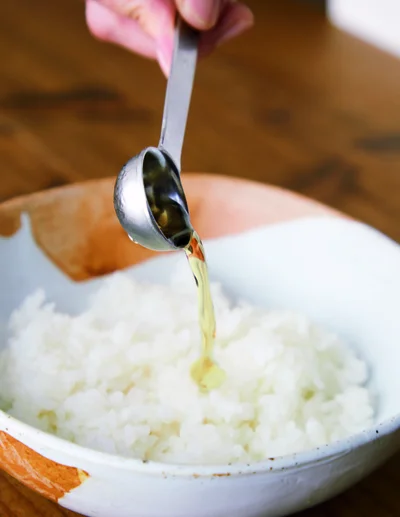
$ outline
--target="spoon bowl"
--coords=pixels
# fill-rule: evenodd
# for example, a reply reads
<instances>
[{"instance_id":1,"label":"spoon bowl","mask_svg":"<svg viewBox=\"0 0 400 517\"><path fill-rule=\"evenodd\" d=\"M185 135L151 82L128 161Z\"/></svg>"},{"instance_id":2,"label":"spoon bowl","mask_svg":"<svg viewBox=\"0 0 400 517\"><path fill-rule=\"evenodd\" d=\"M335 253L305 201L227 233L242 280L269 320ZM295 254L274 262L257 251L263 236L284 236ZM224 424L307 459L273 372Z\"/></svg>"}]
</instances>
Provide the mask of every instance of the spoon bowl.
<instances>
[{"instance_id":1,"label":"spoon bowl","mask_svg":"<svg viewBox=\"0 0 400 517\"><path fill-rule=\"evenodd\" d=\"M180 179L180 175L173 161L166 152L154 147L148 147L139 154L131 159L123 168L116 181L114 192L114 207L121 225L131 239L138 244L156 251L169 251L183 248L189 243L192 231L186 197Z\"/></svg>"}]
</instances>

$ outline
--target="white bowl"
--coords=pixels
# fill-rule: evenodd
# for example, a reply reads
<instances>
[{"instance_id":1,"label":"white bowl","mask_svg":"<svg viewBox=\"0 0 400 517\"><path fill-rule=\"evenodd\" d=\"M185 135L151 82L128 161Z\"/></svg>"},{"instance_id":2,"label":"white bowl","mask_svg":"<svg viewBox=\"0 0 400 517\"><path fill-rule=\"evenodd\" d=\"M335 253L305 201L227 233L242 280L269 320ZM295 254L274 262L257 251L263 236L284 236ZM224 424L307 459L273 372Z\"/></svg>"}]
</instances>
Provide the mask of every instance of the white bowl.
<instances>
[{"instance_id":1,"label":"white bowl","mask_svg":"<svg viewBox=\"0 0 400 517\"><path fill-rule=\"evenodd\" d=\"M24 484L65 507L92 517L268 517L287 515L323 501L348 488L381 464L400 447L400 378L398 374L400 325L400 247L374 230L345 218L323 206L281 190L245 181L206 175L193 175L184 180L194 223L200 234L211 240L206 244L212 275L222 281L232 296L239 294L258 304L297 309L355 343L372 368L372 386L377 392L377 422L374 427L348 439L310 451L248 465L180 466L126 459L83 448L33 428L0 412L0 466ZM172 254L147 261L153 254L135 246L126 238L113 213L112 200L113 180L104 180L53 190L19 199L0 205L0 251L0 325L6 322L10 313L35 287L44 285L50 297L75 310L77 290L83 298L94 282L76 282L139 263L131 272L137 277L163 281L177 258ZM235 252L227 267L222 255ZM29 215L31 230L26 217L20 229L21 213Z\"/></svg>"}]
</instances>

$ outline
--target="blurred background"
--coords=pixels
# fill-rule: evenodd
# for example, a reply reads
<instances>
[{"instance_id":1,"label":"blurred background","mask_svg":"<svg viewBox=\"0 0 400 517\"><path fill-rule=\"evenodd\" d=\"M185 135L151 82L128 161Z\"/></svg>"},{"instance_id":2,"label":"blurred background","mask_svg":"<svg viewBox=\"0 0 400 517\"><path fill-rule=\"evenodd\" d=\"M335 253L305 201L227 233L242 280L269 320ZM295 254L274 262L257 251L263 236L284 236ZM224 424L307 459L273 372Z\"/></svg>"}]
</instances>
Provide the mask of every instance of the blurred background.
<instances>
[{"instance_id":1,"label":"blurred background","mask_svg":"<svg viewBox=\"0 0 400 517\"><path fill-rule=\"evenodd\" d=\"M355 26L340 0L332 0L330 4L317 0L248 0L255 13L256 24L253 30L222 47L199 65L183 155L183 169L246 177L288 188L320 200L377 227L396 239L400 239L399 217L400 153L400 61L393 55L367 42L377 39ZM84 2L80 0L20 0L16 2L3 2L0 8L0 158L2 167L0 200L42 189L82 180L115 175L126 160L144 147L158 142L166 82L156 64L115 46L95 40L88 32L84 18ZM353 6L360 2L353 0L343 4ZM365 7L374 0L363 0Z\"/></svg>"},{"instance_id":2,"label":"blurred background","mask_svg":"<svg viewBox=\"0 0 400 517\"><path fill-rule=\"evenodd\" d=\"M287 188L316 199L374 226L396 240L400 240L400 46L400 3L395 0L269 0L247 0L255 14L256 25L252 31L222 47L199 65L183 154L183 171L204 172L249 178ZM165 80L157 65L115 46L95 40L85 26L83 0L19 0L0 3L0 203L13 197L78 181L116 175L126 161L144 147L158 143L165 90ZM350 491L321 507L303 513L302 517L352 517L356 515L388 517L400 516L398 456L378 472ZM72 516L0 474L0 517Z\"/></svg>"}]
</instances>

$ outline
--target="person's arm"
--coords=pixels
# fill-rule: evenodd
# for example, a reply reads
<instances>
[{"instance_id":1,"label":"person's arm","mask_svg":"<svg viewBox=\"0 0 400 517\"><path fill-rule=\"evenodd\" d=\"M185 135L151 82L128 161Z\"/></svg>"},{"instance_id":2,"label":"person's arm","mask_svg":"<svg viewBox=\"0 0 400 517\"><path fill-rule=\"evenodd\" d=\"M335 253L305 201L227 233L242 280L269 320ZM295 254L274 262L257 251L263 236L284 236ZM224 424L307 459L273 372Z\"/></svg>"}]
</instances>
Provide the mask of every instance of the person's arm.
<instances>
[{"instance_id":1,"label":"person's arm","mask_svg":"<svg viewBox=\"0 0 400 517\"><path fill-rule=\"evenodd\" d=\"M253 25L253 15L249 8L243 4L234 0L86 0L86 20L91 33L98 38L118 44L146 57L157 59L164 73L168 75L172 56L174 21L177 9L189 24L198 29L207 32L203 35L200 46L200 55L205 55L209 53L218 45L238 35Z\"/></svg>"}]
</instances>

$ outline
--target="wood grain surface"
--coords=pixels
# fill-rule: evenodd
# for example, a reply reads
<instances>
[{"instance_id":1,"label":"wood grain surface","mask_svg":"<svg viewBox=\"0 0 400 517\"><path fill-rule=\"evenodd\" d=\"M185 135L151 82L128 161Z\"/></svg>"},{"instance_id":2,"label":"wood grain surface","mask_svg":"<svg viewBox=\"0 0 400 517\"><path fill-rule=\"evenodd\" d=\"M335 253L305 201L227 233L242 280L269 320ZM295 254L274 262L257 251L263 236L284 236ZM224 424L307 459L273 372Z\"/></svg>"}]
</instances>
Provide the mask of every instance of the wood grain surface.
<instances>
[{"instance_id":1,"label":"wood grain surface","mask_svg":"<svg viewBox=\"0 0 400 517\"><path fill-rule=\"evenodd\" d=\"M289 188L310 196L375 226L396 240L400 240L400 62L389 56L331 27L322 14L295 1L249 0L256 14L256 27L244 37L222 48L199 66L183 158L183 169L247 177ZM0 9L0 160L1 166L0 201L15 196L79 180L115 175L125 161L143 147L156 144L158 140L165 82L156 65L116 47L94 40L87 32L84 21L84 4L78 0L21 0L2 2ZM325 504L302 513L301 517L356 517L360 516L399 517L400 511L398 455L377 472L348 492ZM73 515L27 490L5 475L0 474L0 517L55 517Z\"/></svg>"}]
</instances>

